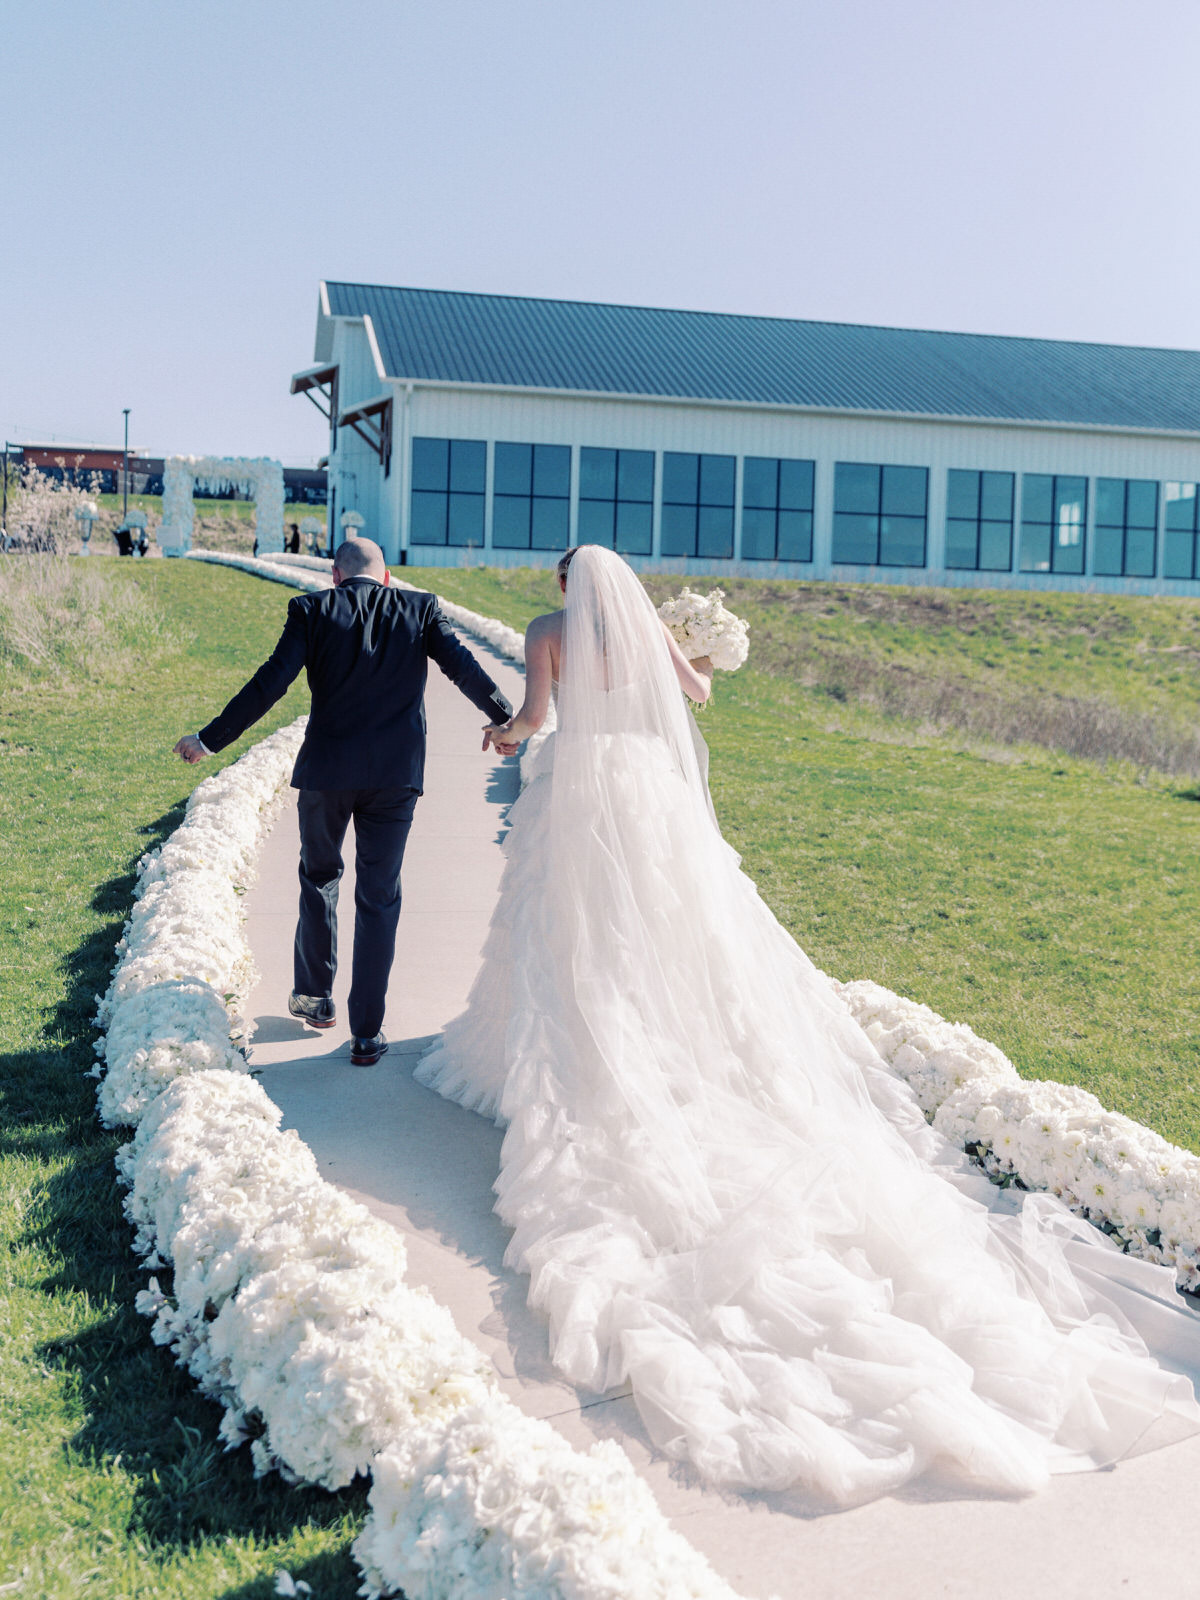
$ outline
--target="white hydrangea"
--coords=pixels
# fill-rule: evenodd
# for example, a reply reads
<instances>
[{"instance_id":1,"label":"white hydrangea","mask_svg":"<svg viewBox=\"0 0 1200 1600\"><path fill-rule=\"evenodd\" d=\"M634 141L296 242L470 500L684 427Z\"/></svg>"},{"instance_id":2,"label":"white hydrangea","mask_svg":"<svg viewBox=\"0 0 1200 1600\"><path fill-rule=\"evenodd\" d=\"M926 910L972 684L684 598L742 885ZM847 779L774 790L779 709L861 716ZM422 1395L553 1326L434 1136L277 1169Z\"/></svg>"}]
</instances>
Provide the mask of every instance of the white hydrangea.
<instances>
[{"instance_id":1,"label":"white hydrangea","mask_svg":"<svg viewBox=\"0 0 1200 1600\"><path fill-rule=\"evenodd\" d=\"M332 566L332 558L312 555L298 552L281 551L271 552L261 558L277 566L285 568L294 567L322 574L331 578Z\"/></svg>"},{"instance_id":2,"label":"white hydrangea","mask_svg":"<svg viewBox=\"0 0 1200 1600\"><path fill-rule=\"evenodd\" d=\"M954 1090L969 1082L1018 1083L1020 1078L1012 1062L993 1044L980 1038L966 1025L949 1023L927 1006L905 999L868 980L834 985L888 1066L912 1088L923 1111L930 1116Z\"/></svg>"},{"instance_id":3,"label":"white hydrangea","mask_svg":"<svg viewBox=\"0 0 1200 1600\"><path fill-rule=\"evenodd\" d=\"M704 597L686 586L676 598L667 600L658 609L658 613L689 661L708 655L716 669L736 671L745 663L749 653L748 624L724 607L724 591L717 587Z\"/></svg>"},{"instance_id":4,"label":"white hydrangea","mask_svg":"<svg viewBox=\"0 0 1200 1600\"><path fill-rule=\"evenodd\" d=\"M234 1046L248 1035L241 1012L256 975L242 929L241 896L254 878L257 849L270 825L302 737L305 722L301 719L255 746L235 764L198 785L189 802L184 821L163 846L145 856L140 864L135 903L117 947L118 963L96 1014L105 1036L97 1047L101 1077L98 1093L100 1116L106 1126L135 1125L155 1095L177 1076L216 1067L244 1072L246 1062Z\"/></svg>"},{"instance_id":5,"label":"white hydrangea","mask_svg":"<svg viewBox=\"0 0 1200 1600\"><path fill-rule=\"evenodd\" d=\"M492 1380L487 1359L458 1333L448 1312L427 1294L401 1283L394 1263L297 1253L255 1278L225 1303L208 1330L212 1356L226 1371L243 1407L263 1419L263 1446L298 1479L335 1489L372 1470L374 1458L426 1412L451 1411L485 1398Z\"/></svg>"},{"instance_id":6,"label":"white hydrangea","mask_svg":"<svg viewBox=\"0 0 1200 1600\"><path fill-rule=\"evenodd\" d=\"M665 1526L651 1493L615 1443L600 1442L585 1455L572 1450L548 1423L527 1416L496 1394L451 1415L422 1418L374 1462L370 1495L371 1515L353 1550L366 1578L362 1592L372 1600L401 1586L408 1600L598 1600L735 1600L733 1592L681 1536Z\"/></svg>"},{"instance_id":7,"label":"white hydrangea","mask_svg":"<svg viewBox=\"0 0 1200 1600\"><path fill-rule=\"evenodd\" d=\"M230 1039L230 1016L220 995L202 979L170 979L122 994L123 1003L111 1006L111 1021L97 1048L105 1072L97 1089L101 1120L106 1127L136 1126L149 1106L174 1078L215 1068L236 1072L246 1072L247 1060Z\"/></svg>"}]
</instances>

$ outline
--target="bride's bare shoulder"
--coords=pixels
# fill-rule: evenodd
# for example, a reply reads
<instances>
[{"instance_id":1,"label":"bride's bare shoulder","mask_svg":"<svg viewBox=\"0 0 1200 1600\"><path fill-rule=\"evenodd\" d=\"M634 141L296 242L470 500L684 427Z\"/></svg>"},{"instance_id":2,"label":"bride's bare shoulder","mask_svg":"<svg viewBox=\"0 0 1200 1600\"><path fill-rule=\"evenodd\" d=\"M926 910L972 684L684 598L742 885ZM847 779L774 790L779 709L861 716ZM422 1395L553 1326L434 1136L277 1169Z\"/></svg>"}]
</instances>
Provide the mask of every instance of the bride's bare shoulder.
<instances>
[{"instance_id":1,"label":"bride's bare shoulder","mask_svg":"<svg viewBox=\"0 0 1200 1600\"><path fill-rule=\"evenodd\" d=\"M532 619L527 628L527 636L555 639L561 638L563 615L562 609L550 613L542 614Z\"/></svg>"}]
</instances>

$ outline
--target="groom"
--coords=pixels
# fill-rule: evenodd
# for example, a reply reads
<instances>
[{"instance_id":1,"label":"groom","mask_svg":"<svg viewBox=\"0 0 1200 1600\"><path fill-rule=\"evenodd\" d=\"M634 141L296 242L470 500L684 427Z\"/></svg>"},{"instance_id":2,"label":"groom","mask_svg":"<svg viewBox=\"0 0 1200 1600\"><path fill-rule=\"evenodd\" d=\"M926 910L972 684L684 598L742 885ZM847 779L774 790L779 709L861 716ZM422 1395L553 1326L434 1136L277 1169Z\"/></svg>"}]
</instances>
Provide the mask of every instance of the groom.
<instances>
[{"instance_id":1,"label":"groom","mask_svg":"<svg viewBox=\"0 0 1200 1600\"><path fill-rule=\"evenodd\" d=\"M343 542L334 555L333 588L291 599L284 631L270 658L199 736L183 736L173 748L189 764L229 746L281 697L304 667L313 699L308 724L291 780L298 793L301 891L289 1012L317 1028L333 1027L336 1019L331 993L336 963L338 885L343 869L341 848L350 818L354 818L356 849L355 928L349 1010L352 1063L371 1066L388 1049L381 1025L401 903L400 869L416 802L422 791L425 750L424 690L430 658L493 725L509 721L510 704L455 635L432 594L392 588L381 549L367 538Z\"/></svg>"}]
</instances>

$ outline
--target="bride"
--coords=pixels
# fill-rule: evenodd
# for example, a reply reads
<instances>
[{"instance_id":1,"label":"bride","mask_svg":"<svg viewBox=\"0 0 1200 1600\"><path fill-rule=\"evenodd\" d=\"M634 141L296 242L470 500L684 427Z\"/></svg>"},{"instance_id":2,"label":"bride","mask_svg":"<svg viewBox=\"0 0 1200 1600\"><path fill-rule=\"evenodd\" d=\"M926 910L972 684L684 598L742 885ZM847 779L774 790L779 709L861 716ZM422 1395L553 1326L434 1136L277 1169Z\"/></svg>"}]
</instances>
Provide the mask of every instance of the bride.
<instances>
[{"instance_id":1,"label":"bride","mask_svg":"<svg viewBox=\"0 0 1200 1600\"><path fill-rule=\"evenodd\" d=\"M774 1489L798 1485L839 1507L886 1493L919 1474L989 1492L1029 1493L1053 1472L1093 1468L1200 1428L1190 1373L1200 1372L1200 1321L1178 1299L1170 1271L1128 1258L1051 1196L998 1191L926 1123L907 1087L891 1076L828 982L773 917L715 825L684 698L707 699L710 673L681 655L633 572L613 552L586 545L559 564L565 607L528 628L526 700L516 718L484 738L509 751L541 728L556 688L559 730L537 753L532 778L512 808L500 897L468 1006L417 1070L420 1081L505 1125L496 1211L513 1232L505 1261L530 1275L530 1301L548 1317L553 1361L568 1379L598 1392L628 1383L654 1442L720 1485Z\"/></svg>"}]
</instances>

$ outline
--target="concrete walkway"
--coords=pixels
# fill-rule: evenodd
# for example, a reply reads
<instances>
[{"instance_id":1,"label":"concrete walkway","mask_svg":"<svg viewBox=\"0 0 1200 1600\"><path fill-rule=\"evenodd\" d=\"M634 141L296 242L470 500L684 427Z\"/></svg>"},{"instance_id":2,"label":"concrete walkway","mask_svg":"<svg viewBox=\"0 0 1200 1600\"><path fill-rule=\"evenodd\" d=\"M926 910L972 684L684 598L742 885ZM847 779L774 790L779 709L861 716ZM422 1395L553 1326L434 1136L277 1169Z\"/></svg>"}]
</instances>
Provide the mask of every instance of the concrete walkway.
<instances>
[{"instance_id":1,"label":"concrete walkway","mask_svg":"<svg viewBox=\"0 0 1200 1600\"><path fill-rule=\"evenodd\" d=\"M652 1452L628 1392L599 1396L567 1386L549 1366L543 1323L525 1307L525 1281L501 1265L507 1234L490 1209L501 1141L497 1128L415 1084L410 1074L421 1047L465 1004L500 879L503 809L516 792L516 762L487 759L479 752L481 716L434 669L428 698L429 768L406 858L403 911L386 1026L392 1049L374 1069L351 1068L344 1020L353 909L352 860L342 887L341 947L348 959L335 991L340 1026L317 1035L287 1017L298 847L294 805L283 810L262 855L260 881L248 899L250 941L263 978L250 1003L257 1025L252 1063L266 1089L316 1154L323 1173L405 1234L412 1281L423 1283L451 1310L460 1329L492 1357L502 1389L529 1414L550 1419L578 1447L606 1437L618 1440L680 1531L746 1596L802 1600L927 1600L934 1596L966 1600L1187 1600L1200 1595L1195 1546L1200 1519L1200 1438L1127 1461L1110 1472L1057 1478L1043 1495L1018 1503L937 1498L918 1490L837 1515L814 1515L797 1496L724 1496ZM521 698L520 674L509 663L467 640L516 704Z\"/></svg>"}]
</instances>

